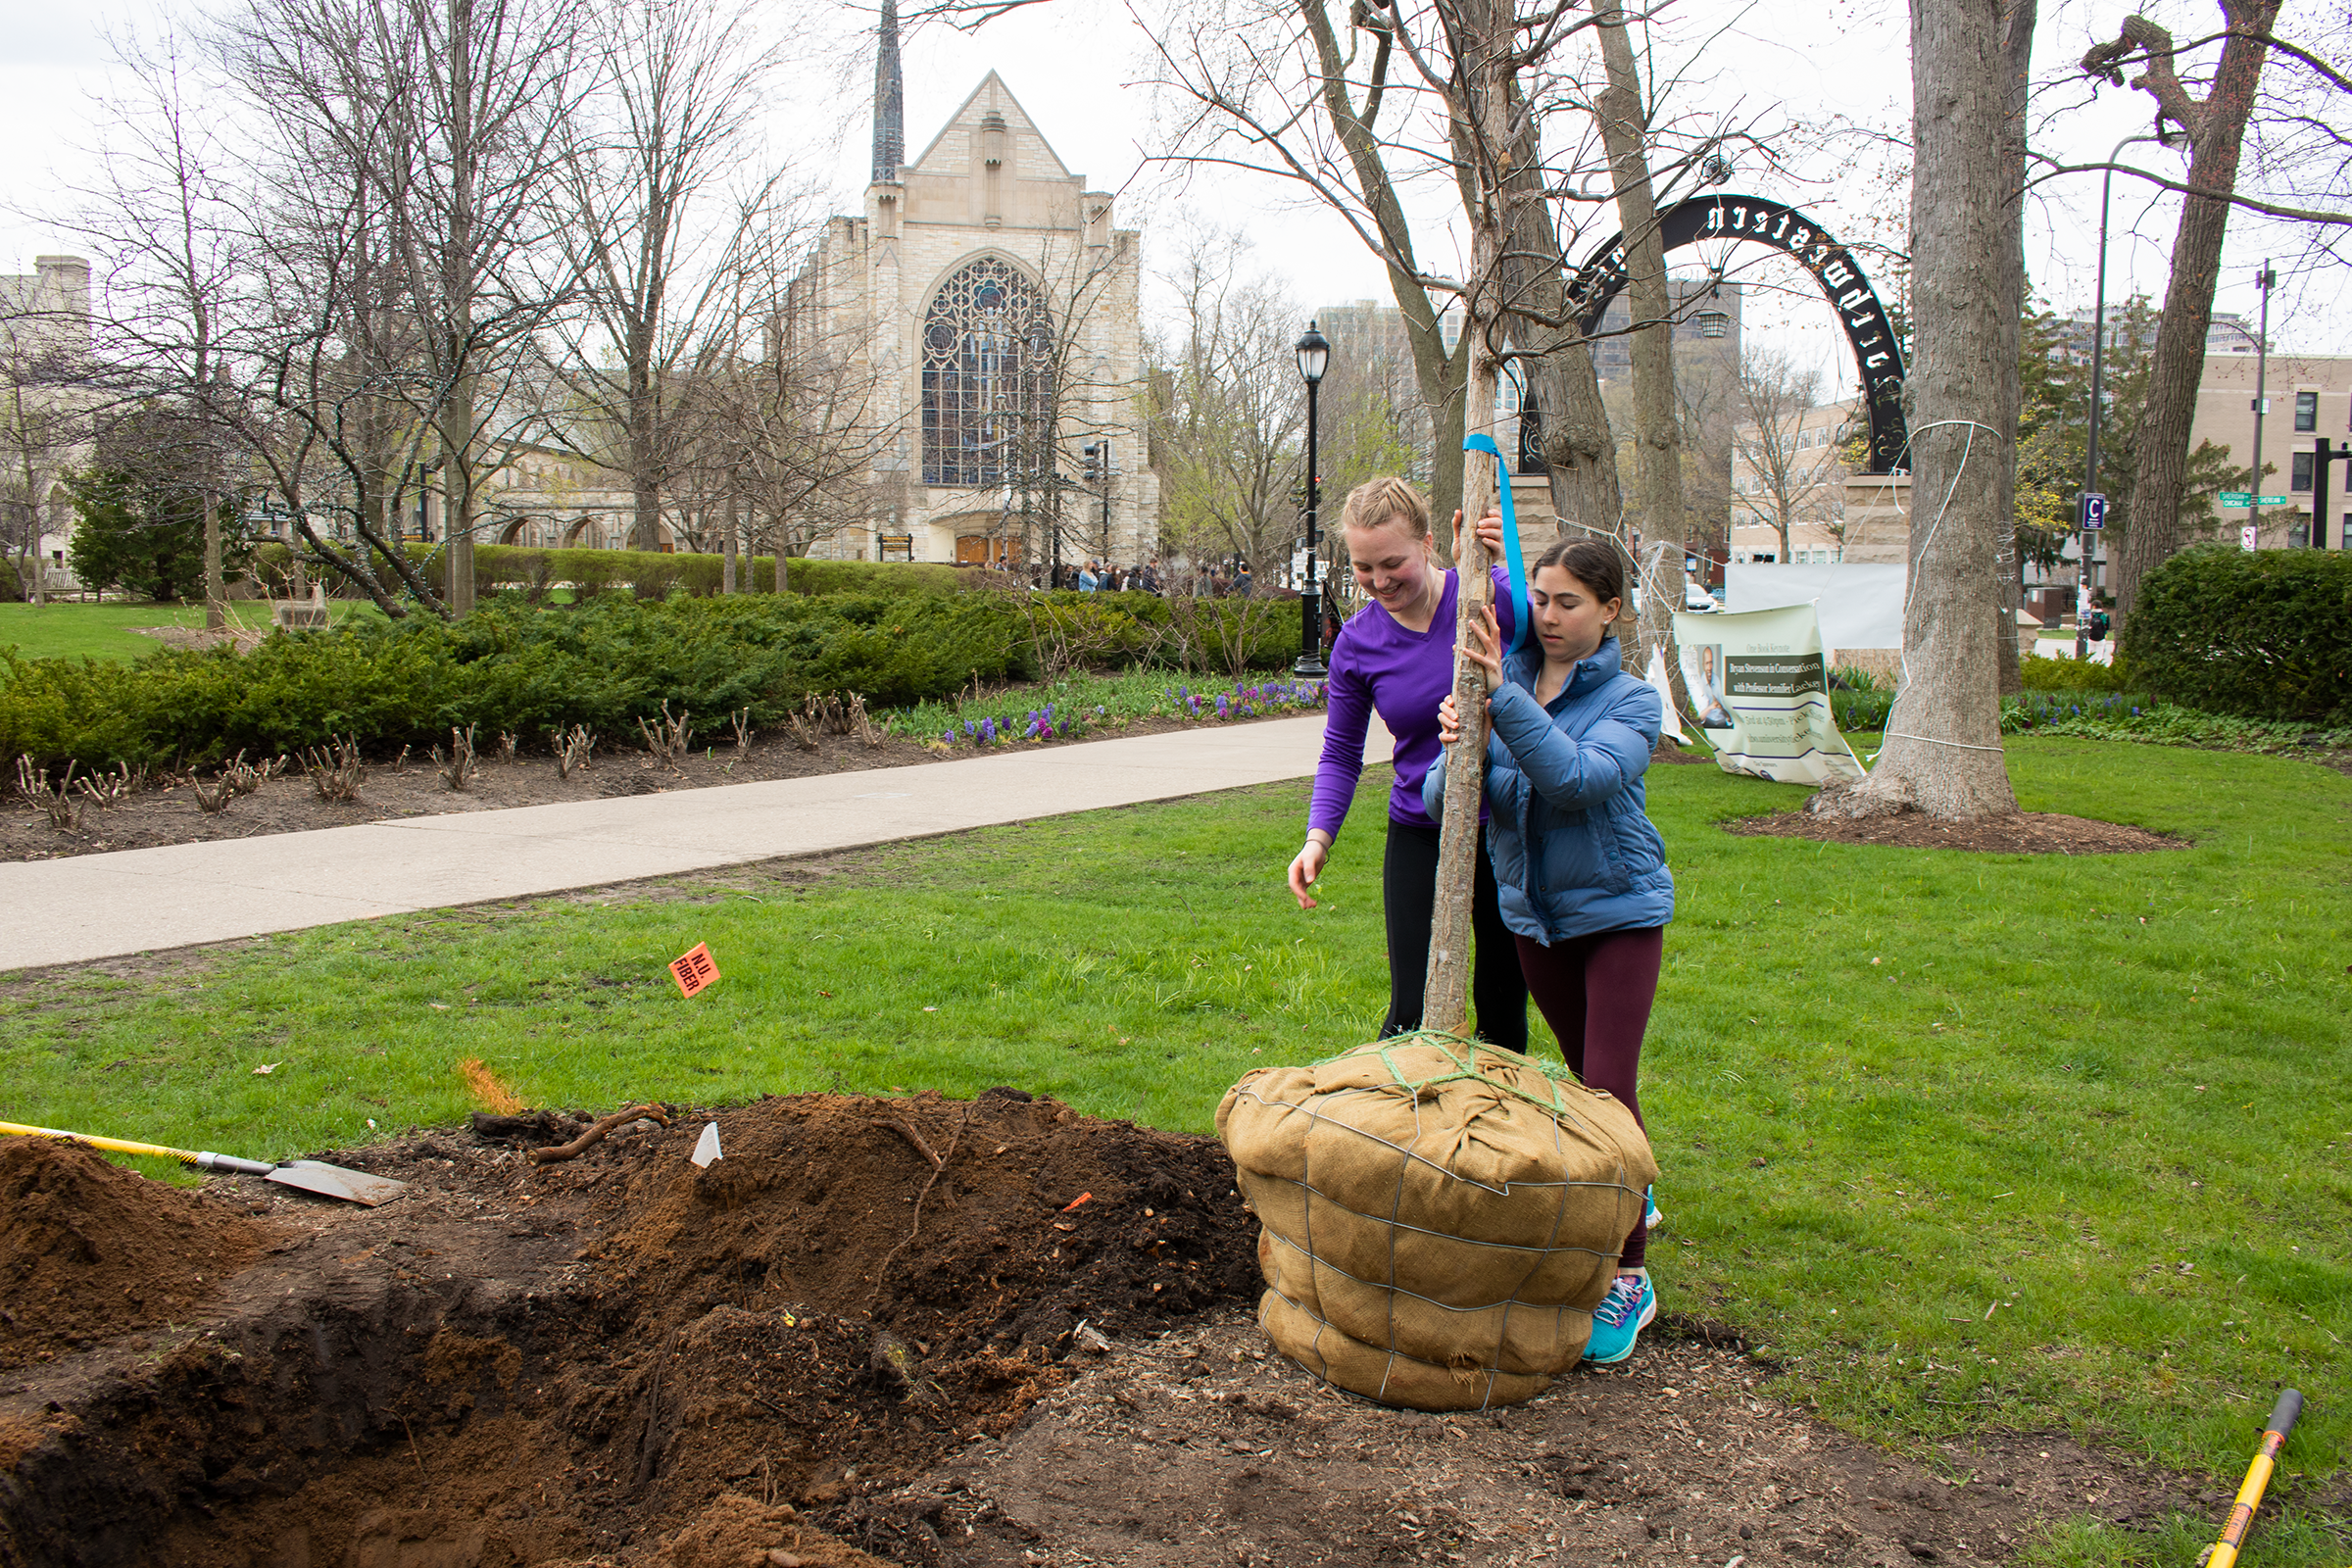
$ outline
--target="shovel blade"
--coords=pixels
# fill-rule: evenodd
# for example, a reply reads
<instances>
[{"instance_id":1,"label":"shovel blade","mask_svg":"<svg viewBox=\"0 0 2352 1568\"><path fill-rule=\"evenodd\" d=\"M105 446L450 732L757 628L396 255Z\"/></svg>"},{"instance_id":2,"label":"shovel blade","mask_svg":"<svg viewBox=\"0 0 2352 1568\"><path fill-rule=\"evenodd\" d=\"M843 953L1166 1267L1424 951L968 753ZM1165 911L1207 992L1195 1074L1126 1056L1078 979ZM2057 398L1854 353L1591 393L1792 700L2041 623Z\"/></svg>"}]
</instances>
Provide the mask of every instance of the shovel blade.
<instances>
[{"instance_id":1,"label":"shovel blade","mask_svg":"<svg viewBox=\"0 0 2352 1568\"><path fill-rule=\"evenodd\" d=\"M398 1197L406 1189L406 1183L314 1160L303 1159L284 1162L269 1173L268 1181L372 1207Z\"/></svg>"}]
</instances>

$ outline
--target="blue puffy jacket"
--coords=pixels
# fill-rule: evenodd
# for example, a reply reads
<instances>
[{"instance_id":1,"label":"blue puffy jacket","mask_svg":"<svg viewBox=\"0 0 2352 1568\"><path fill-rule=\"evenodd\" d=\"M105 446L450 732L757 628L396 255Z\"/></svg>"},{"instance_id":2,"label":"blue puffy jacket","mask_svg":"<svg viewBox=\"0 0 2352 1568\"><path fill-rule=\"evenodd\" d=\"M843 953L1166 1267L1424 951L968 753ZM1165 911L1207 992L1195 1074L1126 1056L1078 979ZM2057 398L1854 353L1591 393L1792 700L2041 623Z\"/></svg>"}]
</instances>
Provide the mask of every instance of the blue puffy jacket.
<instances>
[{"instance_id":1,"label":"blue puffy jacket","mask_svg":"<svg viewBox=\"0 0 2352 1568\"><path fill-rule=\"evenodd\" d=\"M1595 932L1662 926L1672 919L1675 896L1660 835L1646 815L1642 775L1659 737L1663 705L1652 687L1621 670L1618 643L1612 637L1579 664L1563 690L1546 708L1533 694L1543 656L1535 644L1505 659L1506 683L1491 697L1486 794L1493 814L1487 834L1504 921L1511 930L1548 945ZM1446 759L1443 757L1423 781L1424 807L1434 819L1442 815Z\"/></svg>"}]
</instances>

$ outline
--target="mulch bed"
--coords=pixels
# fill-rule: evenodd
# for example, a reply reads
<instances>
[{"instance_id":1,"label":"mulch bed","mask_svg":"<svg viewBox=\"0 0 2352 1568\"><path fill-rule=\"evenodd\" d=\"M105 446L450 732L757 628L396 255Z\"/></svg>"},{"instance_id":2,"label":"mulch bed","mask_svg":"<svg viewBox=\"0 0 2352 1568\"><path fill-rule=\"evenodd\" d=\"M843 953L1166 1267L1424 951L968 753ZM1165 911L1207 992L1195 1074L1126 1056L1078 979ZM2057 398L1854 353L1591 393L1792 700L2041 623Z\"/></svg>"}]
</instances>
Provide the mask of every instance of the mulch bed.
<instances>
[{"instance_id":1,"label":"mulch bed","mask_svg":"<svg viewBox=\"0 0 2352 1568\"><path fill-rule=\"evenodd\" d=\"M1958 850L1984 853L2079 855L2138 853L2191 849L2191 841L2136 827L2057 813L2027 812L1967 822L1945 822L1915 811L1857 819L1815 816L1799 810L1734 819L1721 824L1727 832L1741 836L1773 836L1850 844Z\"/></svg>"},{"instance_id":2,"label":"mulch bed","mask_svg":"<svg viewBox=\"0 0 2352 1568\"><path fill-rule=\"evenodd\" d=\"M1624 1370L1583 1370L1519 1409L1440 1417L1387 1410L1329 1390L1271 1352L1254 1326L1255 1234L1216 1144L1086 1117L1054 1102L998 1089L973 1102L806 1095L631 1124L570 1162L534 1166L520 1146L568 1139L584 1116L419 1134L324 1157L413 1184L372 1211L232 1178L191 1198L52 1143L15 1144L8 1192L56 1196L29 1220L0 1213L0 1257L32 1260L9 1328L40 1349L0 1378L0 1562L584 1568L911 1564L1081 1565L1633 1564L1995 1562L2012 1556L2043 1521L2087 1513L2134 1526L2225 1492L2055 1435L1984 1434L1940 1445L1930 1465L1889 1456L1759 1391L1775 1369L1704 1317L1666 1317ZM168 1311L96 1307L130 1259L156 1274ZM686 1159L707 1120L718 1122L724 1157L700 1171ZM220 1222L211 1242L157 1215Z\"/></svg>"},{"instance_id":3,"label":"mulch bed","mask_svg":"<svg viewBox=\"0 0 2352 1568\"><path fill-rule=\"evenodd\" d=\"M327 828L398 817L451 813L675 791L928 763L987 754L960 746L943 754L905 738L887 737L875 748L849 736L821 735L813 752L779 737L759 740L741 757L723 729L672 769L659 766L645 751L598 751L588 768L561 778L553 757L524 755L512 763L496 759L493 738L481 738L482 766L467 792L445 790L429 759L416 753L404 764L370 763L356 802L321 801L297 766L214 815L202 812L187 787L149 788L111 808L87 809L79 832L61 832L13 795L0 808L0 859L24 860ZM1203 727L1203 721L1139 717L1075 740L1021 744L1057 747ZM1307 715L1301 710L1216 722L1222 726Z\"/></svg>"}]
</instances>

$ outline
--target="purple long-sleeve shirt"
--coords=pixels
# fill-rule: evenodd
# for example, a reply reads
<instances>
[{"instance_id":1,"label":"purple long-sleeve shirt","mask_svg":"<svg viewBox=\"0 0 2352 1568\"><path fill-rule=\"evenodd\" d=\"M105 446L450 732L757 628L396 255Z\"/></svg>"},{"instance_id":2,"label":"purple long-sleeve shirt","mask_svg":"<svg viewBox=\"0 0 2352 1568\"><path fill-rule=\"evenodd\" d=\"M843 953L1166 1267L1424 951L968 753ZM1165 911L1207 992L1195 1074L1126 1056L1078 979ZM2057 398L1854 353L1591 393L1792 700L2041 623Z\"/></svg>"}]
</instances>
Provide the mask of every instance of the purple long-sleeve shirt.
<instances>
[{"instance_id":1,"label":"purple long-sleeve shirt","mask_svg":"<svg viewBox=\"0 0 2352 1568\"><path fill-rule=\"evenodd\" d=\"M1426 632L1410 632L1375 601L1349 618L1335 641L1329 668L1326 738L1315 778L1308 826L1336 837L1353 799L1363 766L1369 716L1376 710L1395 741L1395 780L1390 799L1390 819L1409 824L1433 825L1421 803L1421 782L1440 755L1439 707L1452 686L1458 573L1448 568L1440 604ZM1508 647L1515 624L1506 570L1494 567L1496 614L1504 646Z\"/></svg>"}]
</instances>

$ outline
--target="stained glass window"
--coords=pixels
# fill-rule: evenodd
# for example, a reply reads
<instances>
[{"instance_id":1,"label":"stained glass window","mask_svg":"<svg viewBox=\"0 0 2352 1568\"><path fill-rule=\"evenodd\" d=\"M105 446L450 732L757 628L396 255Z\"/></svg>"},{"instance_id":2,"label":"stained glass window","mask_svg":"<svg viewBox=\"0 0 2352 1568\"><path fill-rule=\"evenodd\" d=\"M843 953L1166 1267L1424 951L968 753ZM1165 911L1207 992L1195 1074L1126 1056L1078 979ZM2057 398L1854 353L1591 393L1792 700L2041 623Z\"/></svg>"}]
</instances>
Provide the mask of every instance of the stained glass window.
<instances>
[{"instance_id":1,"label":"stained glass window","mask_svg":"<svg viewBox=\"0 0 2352 1568\"><path fill-rule=\"evenodd\" d=\"M922 385L923 479L931 485L992 487L1005 484L1024 445L1040 436L1050 389L1053 331L1046 307L1031 282L1006 261L983 257L958 270L943 286L927 310L924 328Z\"/></svg>"}]
</instances>

